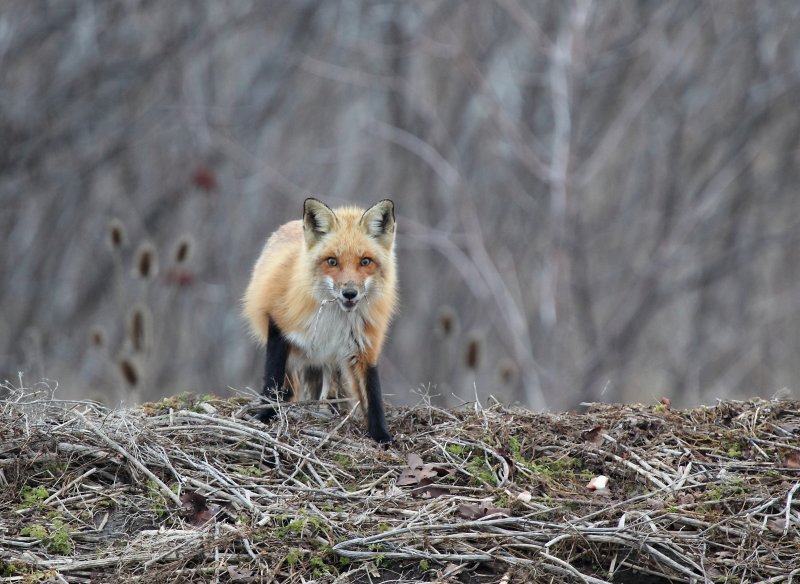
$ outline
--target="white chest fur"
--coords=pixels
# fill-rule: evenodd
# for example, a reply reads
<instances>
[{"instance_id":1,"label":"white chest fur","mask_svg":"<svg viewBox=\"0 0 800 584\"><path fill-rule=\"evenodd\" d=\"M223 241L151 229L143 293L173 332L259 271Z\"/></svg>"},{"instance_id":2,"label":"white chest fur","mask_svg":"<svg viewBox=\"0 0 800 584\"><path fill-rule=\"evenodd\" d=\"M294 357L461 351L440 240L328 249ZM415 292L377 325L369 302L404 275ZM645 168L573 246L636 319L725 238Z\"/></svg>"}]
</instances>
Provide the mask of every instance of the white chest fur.
<instances>
[{"instance_id":1,"label":"white chest fur","mask_svg":"<svg viewBox=\"0 0 800 584\"><path fill-rule=\"evenodd\" d=\"M321 365L341 362L354 355L364 352L370 343L364 334L364 316L359 309L348 312L343 311L336 302L329 302L322 305L315 315L309 319L303 332L292 332L287 335L289 341L305 352L305 357L310 364Z\"/></svg>"}]
</instances>

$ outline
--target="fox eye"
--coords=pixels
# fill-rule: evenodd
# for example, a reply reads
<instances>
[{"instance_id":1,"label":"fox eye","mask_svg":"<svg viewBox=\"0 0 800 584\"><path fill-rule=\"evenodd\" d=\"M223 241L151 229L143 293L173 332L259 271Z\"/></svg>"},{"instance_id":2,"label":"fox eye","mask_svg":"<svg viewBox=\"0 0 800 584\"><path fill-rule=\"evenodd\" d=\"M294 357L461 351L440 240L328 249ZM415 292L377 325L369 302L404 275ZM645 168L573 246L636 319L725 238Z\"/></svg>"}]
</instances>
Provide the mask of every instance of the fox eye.
<instances>
[{"instance_id":1,"label":"fox eye","mask_svg":"<svg viewBox=\"0 0 800 584\"><path fill-rule=\"evenodd\" d=\"M336 267L338 264L338 260L334 257L328 257L326 261L328 265L332 267Z\"/></svg>"},{"instance_id":2,"label":"fox eye","mask_svg":"<svg viewBox=\"0 0 800 584\"><path fill-rule=\"evenodd\" d=\"M368 257L365 257L361 259L360 264L363 267L369 266L372 262L373 261L372 259Z\"/></svg>"}]
</instances>

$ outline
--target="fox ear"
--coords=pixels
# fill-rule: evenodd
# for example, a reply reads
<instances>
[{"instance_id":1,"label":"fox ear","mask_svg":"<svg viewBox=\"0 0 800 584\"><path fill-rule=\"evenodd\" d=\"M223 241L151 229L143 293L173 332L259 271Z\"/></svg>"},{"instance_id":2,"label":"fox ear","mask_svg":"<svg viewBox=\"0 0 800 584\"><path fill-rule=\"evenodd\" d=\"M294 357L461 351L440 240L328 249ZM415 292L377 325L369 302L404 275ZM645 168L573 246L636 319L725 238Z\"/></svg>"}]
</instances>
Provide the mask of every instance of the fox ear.
<instances>
[{"instance_id":1,"label":"fox ear","mask_svg":"<svg viewBox=\"0 0 800 584\"><path fill-rule=\"evenodd\" d=\"M365 211L360 221L369 236L374 238L386 248L391 248L394 241L395 229L395 223L394 202L388 199L383 199Z\"/></svg>"},{"instance_id":2,"label":"fox ear","mask_svg":"<svg viewBox=\"0 0 800 584\"><path fill-rule=\"evenodd\" d=\"M336 221L336 217L332 209L317 199L311 198L307 198L304 203L304 209L303 222L305 239L309 247L318 242L321 238L332 230Z\"/></svg>"}]
</instances>

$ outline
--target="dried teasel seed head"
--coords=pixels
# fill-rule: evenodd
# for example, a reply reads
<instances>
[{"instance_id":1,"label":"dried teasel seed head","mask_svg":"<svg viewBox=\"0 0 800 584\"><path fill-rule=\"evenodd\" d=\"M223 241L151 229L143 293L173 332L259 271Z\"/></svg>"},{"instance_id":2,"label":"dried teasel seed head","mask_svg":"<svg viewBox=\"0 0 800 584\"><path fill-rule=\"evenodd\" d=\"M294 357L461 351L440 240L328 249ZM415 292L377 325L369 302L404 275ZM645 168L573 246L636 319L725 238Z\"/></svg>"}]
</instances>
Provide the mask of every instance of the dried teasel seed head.
<instances>
[{"instance_id":1,"label":"dried teasel seed head","mask_svg":"<svg viewBox=\"0 0 800 584\"><path fill-rule=\"evenodd\" d=\"M172 256L174 261L177 265L182 265L187 263L192 256L194 250L195 244L194 238L189 234L184 234L177 242L174 248Z\"/></svg>"},{"instance_id":2,"label":"dried teasel seed head","mask_svg":"<svg viewBox=\"0 0 800 584\"><path fill-rule=\"evenodd\" d=\"M139 381L139 375L138 368L132 360L124 358L119 361L119 370L124 380L129 386L133 387L137 385Z\"/></svg>"},{"instance_id":3,"label":"dried teasel seed head","mask_svg":"<svg viewBox=\"0 0 800 584\"><path fill-rule=\"evenodd\" d=\"M438 337L442 339L449 339L457 333L459 326L458 316L454 308L448 305L445 305L440 308L436 317L435 326L435 331Z\"/></svg>"},{"instance_id":4,"label":"dried teasel seed head","mask_svg":"<svg viewBox=\"0 0 800 584\"><path fill-rule=\"evenodd\" d=\"M127 322L127 335L132 347L135 352L144 352L148 347L149 342L151 338L152 324L152 315L150 310L146 306L139 304L135 304L131 309L128 315Z\"/></svg>"},{"instance_id":5,"label":"dried teasel seed head","mask_svg":"<svg viewBox=\"0 0 800 584\"><path fill-rule=\"evenodd\" d=\"M132 272L134 277L147 280L155 278L158 272L158 264L156 248L151 242L143 242L137 250L135 255Z\"/></svg>"},{"instance_id":6,"label":"dried teasel seed head","mask_svg":"<svg viewBox=\"0 0 800 584\"><path fill-rule=\"evenodd\" d=\"M118 251L124 248L127 244L127 233L124 225L119 218L112 218L108 225L107 232L107 242L112 252Z\"/></svg>"},{"instance_id":7,"label":"dried teasel seed head","mask_svg":"<svg viewBox=\"0 0 800 584\"><path fill-rule=\"evenodd\" d=\"M475 331L469 335L465 345L465 351L464 355L465 359L465 364L468 369L475 371L480 368L482 360L483 346L483 336Z\"/></svg>"},{"instance_id":8,"label":"dried teasel seed head","mask_svg":"<svg viewBox=\"0 0 800 584\"><path fill-rule=\"evenodd\" d=\"M202 164L197 166L193 174L192 181L198 187L208 192L215 190L217 186L217 180L214 171L208 166Z\"/></svg>"},{"instance_id":9,"label":"dried teasel seed head","mask_svg":"<svg viewBox=\"0 0 800 584\"><path fill-rule=\"evenodd\" d=\"M508 386L514 384L518 377L518 368L514 360L508 357L504 357L499 360L497 368L498 370L498 376L502 384Z\"/></svg>"},{"instance_id":10,"label":"dried teasel seed head","mask_svg":"<svg viewBox=\"0 0 800 584\"><path fill-rule=\"evenodd\" d=\"M107 344L107 336L106 332L102 327L98 326L93 326L89 332L89 342L92 347L97 348L104 348Z\"/></svg>"}]
</instances>

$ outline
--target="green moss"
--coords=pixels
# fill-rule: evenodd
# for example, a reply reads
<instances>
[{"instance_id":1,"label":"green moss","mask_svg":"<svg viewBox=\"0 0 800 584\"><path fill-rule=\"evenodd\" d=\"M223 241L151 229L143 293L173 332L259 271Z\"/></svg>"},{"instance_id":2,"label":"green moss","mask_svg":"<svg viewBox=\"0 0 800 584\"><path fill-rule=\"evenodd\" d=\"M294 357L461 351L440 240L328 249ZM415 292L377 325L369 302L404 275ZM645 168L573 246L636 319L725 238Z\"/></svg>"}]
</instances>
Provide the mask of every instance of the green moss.
<instances>
[{"instance_id":1,"label":"green moss","mask_svg":"<svg viewBox=\"0 0 800 584\"><path fill-rule=\"evenodd\" d=\"M315 579L319 579L327 577L331 575L336 571L334 567L328 564L326 560L320 556L316 556L309 559L309 564L312 568L312 577Z\"/></svg>"},{"instance_id":2,"label":"green moss","mask_svg":"<svg viewBox=\"0 0 800 584\"><path fill-rule=\"evenodd\" d=\"M471 476L470 485L479 486L483 483L493 486L497 486L498 480L493 470L484 454L474 454L468 461L466 465L466 469Z\"/></svg>"},{"instance_id":3,"label":"green moss","mask_svg":"<svg viewBox=\"0 0 800 584\"><path fill-rule=\"evenodd\" d=\"M467 450L465 446L458 444L449 444L446 449L448 452L457 456L463 456L466 451Z\"/></svg>"},{"instance_id":4,"label":"green moss","mask_svg":"<svg viewBox=\"0 0 800 584\"><path fill-rule=\"evenodd\" d=\"M419 562L419 568L422 572L426 572L430 569L430 565L428 561L424 559Z\"/></svg>"},{"instance_id":5,"label":"green moss","mask_svg":"<svg viewBox=\"0 0 800 584\"><path fill-rule=\"evenodd\" d=\"M732 478L723 481L719 484L706 490L705 494L708 501L712 501L725 499L742 495L746 492L743 479L739 478Z\"/></svg>"},{"instance_id":6,"label":"green moss","mask_svg":"<svg viewBox=\"0 0 800 584\"><path fill-rule=\"evenodd\" d=\"M555 458L543 456L520 464L532 473L544 479L553 480L553 479L562 480L590 480L593 476L592 472L583 471L583 461L579 459L571 457L565 457Z\"/></svg>"},{"instance_id":7,"label":"green moss","mask_svg":"<svg viewBox=\"0 0 800 584\"><path fill-rule=\"evenodd\" d=\"M10 578L15 576L19 574L20 572L19 568L14 564L0 562L0 578Z\"/></svg>"},{"instance_id":8,"label":"green moss","mask_svg":"<svg viewBox=\"0 0 800 584\"><path fill-rule=\"evenodd\" d=\"M54 520L53 525L54 528L46 542L46 546L49 552L65 555L70 554L73 548L73 542L69 532L63 522L58 520Z\"/></svg>"},{"instance_id":9,"label":"green moss","mask_svg":"<svg viewBox=\"0 0 800 584\"><path fill-rule=\"evenodd\" d=\"M291 566L293 566L301 561L302 555L300 550L295 549L289 552L286 557L286 562Z\"/></svg>"},{"instance_id":10,"label":"green moss","mask_svg":"<svg viewBox=\"0 0 800 584\"><path fill-rule=\"evenodd\" d=\"M730 458L739 458L743 455L741 444L737 443L728 446L726 454Z\"/></svg>"},{"instance_id":11,"label":"green moss","mask_svg":"<svg viewBox=\"0 0 800 584\"><path fill-rule=\"evenodd\" d=\"M41 540L45 540L48 535L48 531L46 527L38 524L34 524L25 527L20 530L20 535L31 537L35 539Z\"/></svg>"},{"instance_id":12,"label":"green moss","mask_svg":"<svg viewBox=\"0 0 800 584\"><path fill-rule=\"evenodd\" d=\"M292 517L284 514L276 519L280 526L273 531L274 537L283 538L289 536L300 537L315 536L321 534L327 535L325 529L326 525L324 521L318 517L305 514L301 510L298 517Z\"/></svg>"},{"instance_id":13,"label":"green moss","mask_svg":"<svg viewBox=\"0 0 800 584\"><path fill-rule=\"evenodd\" d=\"M25 507L34 506L38 505L48 498L49 494L46 488L42 486L34 486L24 485L20 492L20 497Z\"/></svg>"},{"instance_id":14,"label":"green moss","mask_svg":"<svg viewBox=\"0 0 800 584\"><path fill-rule=\"evenodd\" d=\"M261 469L255 466L247 466L233 465L233 470L238 473L247 476L258 477L262 477L264 473Z\"/></svg>"},{"instance_id":15,"label":"green moss","mask_svg":"<svg viewBox=\"0 0 800 584\"><path fill-rule=\"evenodd\" d=\"M522 446L520 441L517 436L511 435L508 440L509 442L509 448L512 455L512 459L518 462L524 460L521 453Z\"/></svg>"},{"instance_id":16,"label":"green moss","mask_svg":"<svg viewBox=\"0 0 800 584\"><path fill-rule=\"evenodd\" d=\"M351 456L343 454L337 454L334 458L334 460L339 467L344 468L351 468L354 466L355 462Z\"/></svg>"},{"instance_id":17,"label":"green moss","mask_svg":"<svg viewBox=\"0 0 800 584\"><path fill-rule=\"evenodd\" d=\"M163 517L167 515L168 511L165 500L161 492L159 485L153 480L148 480L146 484L147 496L151 501L150 508L158 517ZM177 487L173 487L174 492Z\"/></svg>"},{"instance_id":18,"label":"green moss","mask_svg":"<svg viewBox=\"0 0 800 584\"><path fill-rule=\"evenodd\" d=\"M145 411L149 411L155 413L165 412L171 410L188 410L197 413L207 413L200 405L204 403L217 400L218 398L212 394L208 394L196 395L191 392L183 392L173 396L165 398L159 402L149 402L145 404Z\"/></svg>"},{"instance_id":19,"label":"green moss","mask_svg":"<svg viewBox=\"0 0 800 584\"><path fill-rule=\"evenodd\" d=\"M64 463L50 462L45 467L45 471L49 473L53 477L60 477L67 471L68 465Z\"/></svg>"},{"instance_id":20,"label":"green moss","mask_svg":"<svg viewBox=\"0 0 800 584\"><path fill-rule=\"evenodd\" d=\"M275 536L279 538L284 538L291 534L302 536L305 524L302 519L296 519L291 521L287 524L282 527L277 528L274 533Z\"/></svg>"},{"instance_id":21,"label":"green moss","mask_svg":"<svg viewBox=\"0 0 800 584\"><path fill-rule=\"evenodd\" d=\"M20 530L20 534L26 536L39 540L49 552L56 554L66 555L72 552L73 544L70 534L62 519L54 519L50 527L39 524L30 525Z\"/></svg>"}]
</instances>

